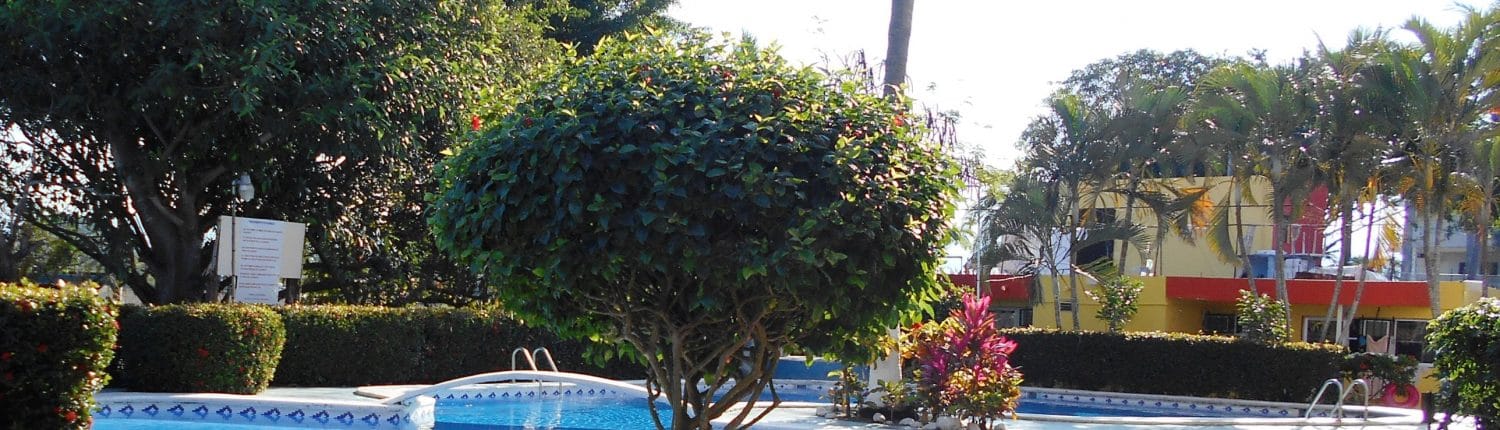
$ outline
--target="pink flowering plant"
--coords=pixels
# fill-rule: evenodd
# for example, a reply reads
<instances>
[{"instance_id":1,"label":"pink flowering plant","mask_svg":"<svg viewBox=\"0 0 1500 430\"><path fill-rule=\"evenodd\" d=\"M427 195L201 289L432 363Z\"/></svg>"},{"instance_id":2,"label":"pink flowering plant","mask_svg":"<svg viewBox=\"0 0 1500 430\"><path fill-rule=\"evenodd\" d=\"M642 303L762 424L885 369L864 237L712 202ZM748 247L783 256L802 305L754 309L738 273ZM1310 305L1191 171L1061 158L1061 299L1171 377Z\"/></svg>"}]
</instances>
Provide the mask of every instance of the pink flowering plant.
<instances>
[{"instance_id":1,"label":"pink flowering plant","mask_svg":"<svg viewBox=\"0 0 1500 430\"><path fill-rule=\"evenodd\" d=\"M954 415L962 420L975 422L987 429L992 421L1014 412L1020 395L1021 373L1010 365L1008 359L1016 347L1015 343L1000 335L995 326L994 315L988 310L989 297L976 298L965 294L962 309L955 309L943 323L916 327L908 335L906 357L915 361L917 365L914 375L917 394L926 404L931 417L947 414Z\"/></svg>"}]
</instances>

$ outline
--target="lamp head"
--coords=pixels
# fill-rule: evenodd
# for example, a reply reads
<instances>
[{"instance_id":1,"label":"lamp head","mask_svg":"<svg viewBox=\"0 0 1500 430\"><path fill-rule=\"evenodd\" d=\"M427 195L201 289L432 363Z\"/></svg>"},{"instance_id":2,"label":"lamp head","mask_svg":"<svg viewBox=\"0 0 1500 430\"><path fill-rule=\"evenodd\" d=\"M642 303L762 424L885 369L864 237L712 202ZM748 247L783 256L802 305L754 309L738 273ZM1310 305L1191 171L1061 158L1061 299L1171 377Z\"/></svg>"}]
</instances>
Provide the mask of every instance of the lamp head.
<instances>
[{"instance_id":1,"label":"lamp head","mask_svg":"<svg viewBox=\"0 0 1500 430\"><path fill-rule=\"evenodd\" d=\"M248 202L254 199L255 195L255 190L250 177L247 173L243 173L233 182L238 198L243 202Z\"/></svg>"}]
</instances>

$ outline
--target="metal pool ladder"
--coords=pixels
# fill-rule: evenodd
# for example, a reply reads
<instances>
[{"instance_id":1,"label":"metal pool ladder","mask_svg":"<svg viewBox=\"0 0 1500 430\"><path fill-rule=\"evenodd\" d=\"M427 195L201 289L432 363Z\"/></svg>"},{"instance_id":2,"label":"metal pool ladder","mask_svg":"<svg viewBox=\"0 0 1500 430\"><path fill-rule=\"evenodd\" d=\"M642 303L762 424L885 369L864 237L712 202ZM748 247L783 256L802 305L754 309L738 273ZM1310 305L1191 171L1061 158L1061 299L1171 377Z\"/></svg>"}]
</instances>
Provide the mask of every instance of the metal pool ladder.
<instances>
[{"instance_id":1,"label":"metal pool ladder","mask_svg":"<svg viewBox=\"0 0 1500 430\"><path fill-rule=\"evenodd\" d=\"M1342 383L1339 379L1327 379L1318 391L1312 402L1310 403L1303 418L1310 418L1313 412L1330 385L1337 389L1337 399L1333 406L1333 414L1335 419L1340 420L1344 417L1344 404L1348 394L1356 387L1363 387L1362 396L1364 400L1364 408L1361 410L1362 414L1361 419L1368 419L1368 411L1370 391L1368 382L1364 379L1357 379L1352 382L1346 391Z\"/></svg>"},{"instance_id":2,"label":"metal pool ladder","mask_svg":"<svg viewBox=\"0 0 1500 430\"><path fill-rule=\"evenodd\" d=\"M554 372L559 371L548 349L544 347L539 347L533 350L528 351L525 347L520 347L513 350L511 360L511 370L528 370L526 369L517 369L517 356L524 358L529 370L538 371L543 370L538 367L537 360L538 357L545 359L544 363Z\"/></svg>"}]
</instances>

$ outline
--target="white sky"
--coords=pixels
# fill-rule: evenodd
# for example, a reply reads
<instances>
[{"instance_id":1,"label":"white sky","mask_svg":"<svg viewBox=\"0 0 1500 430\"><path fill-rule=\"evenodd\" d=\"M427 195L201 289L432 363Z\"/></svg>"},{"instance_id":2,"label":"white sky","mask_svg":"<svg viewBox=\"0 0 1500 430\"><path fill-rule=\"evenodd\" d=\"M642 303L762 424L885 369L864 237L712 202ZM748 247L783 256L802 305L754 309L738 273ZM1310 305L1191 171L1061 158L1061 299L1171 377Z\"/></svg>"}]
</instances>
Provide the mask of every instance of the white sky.
<instances>
[{"instance_id":1,"label":"white sky","mask_svg":"<svg viewBox=\"0 0 1500 430\"><path fill-rule=\"evenodd\" d=\"M916 0L908 73L919 102L945 110L957 110L963 118L958 132L959 140L982 149L986 164L1009 168L1019 155L1014 144L1027 122L1042 111L1042 102L1070 72L1095 61L1144 48L1167 52L1188 47L1207 54L1243 55L1253 49L1265 49L1273 62L1285 61L1316 47L1319 35L1333 47L1342 46L1349 31L1358 27L1398 27L1415 14L1446 28L1460 17L1451 0L1264 0L1250 3L1207 0L1063 0L1021 1L987 0ZM668 14L682 21L717 32L750 33L764 43L780 43L784 56L808 64L820 64L824 56L841 57L863 48L873 65L884 57L890 2L881 0L761 0L755 1L681 0ZM1464 0L1463 4L1485 7L1486 1Z\"/></svg>"}]
</instances>

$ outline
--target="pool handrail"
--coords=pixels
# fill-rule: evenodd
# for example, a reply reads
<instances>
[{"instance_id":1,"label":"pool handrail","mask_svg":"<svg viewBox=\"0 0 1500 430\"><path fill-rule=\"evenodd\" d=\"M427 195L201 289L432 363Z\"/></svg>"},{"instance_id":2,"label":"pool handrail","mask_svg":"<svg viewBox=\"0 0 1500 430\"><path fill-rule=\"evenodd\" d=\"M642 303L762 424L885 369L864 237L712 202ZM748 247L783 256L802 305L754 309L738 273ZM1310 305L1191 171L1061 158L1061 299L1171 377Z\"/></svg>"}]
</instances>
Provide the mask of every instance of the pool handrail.
<instances>
[{"instance_id":1,"label":"pool handrail","mask_svg":"<svg viewBox=\"0 0 1500 430\"><path fill-rule=\"evenodd\" d=\"M564 372L528 370L513 370L509 371L492 372L458 378L440 383L408 390L400 394L381 400L382 405L400 404L414 398L457 387L468 385L510 381L575 383L573 384L602 386L628 393L637 393L644 399L648 396L646 388L627 383L589 375Z\"/></svg>"},{"instance_id":2,"label":"pool handrail","mask_svg":"<svg viewBox=\"0 0 1500 430\"><path fill-rule=\"evenodd\" d=\"M533 361L539 357L545 358L545 362L552 372L558 372L559 370L552 357L549 350L544 347L539 347L531 352ZM535 369L535 364L533 364L534 370L541 370L539 369Z\"/></svg>"},{"instance_id":3,"label":"pool handrail","mask_svg":"<svg viewBox=\"0 0 1500 430\"><path fill-rule=\"evenodd\" d=\"M528 369L535 371L540 370L536 364L533 354L524 347L519 347L513 350L511 358L511 370L527 370L525 369L518 369L516 365L517 363L517 354L521 355L529 366Z\"/></svg>"}]
</instances>

